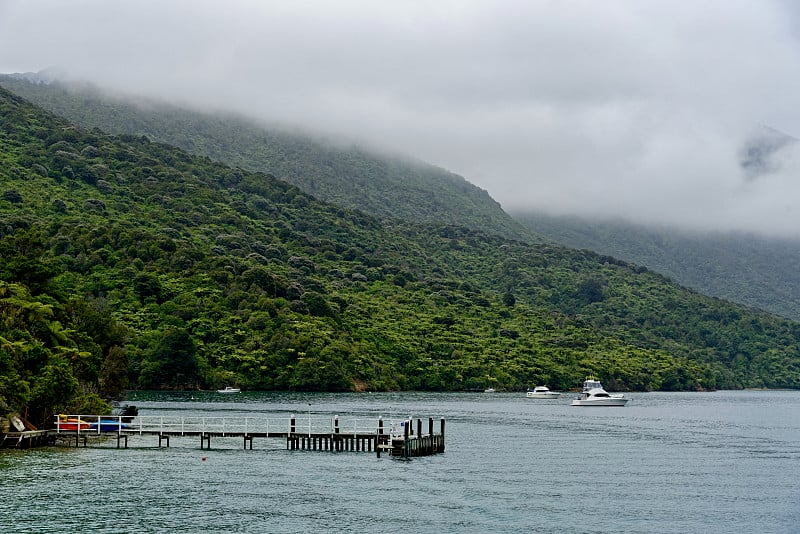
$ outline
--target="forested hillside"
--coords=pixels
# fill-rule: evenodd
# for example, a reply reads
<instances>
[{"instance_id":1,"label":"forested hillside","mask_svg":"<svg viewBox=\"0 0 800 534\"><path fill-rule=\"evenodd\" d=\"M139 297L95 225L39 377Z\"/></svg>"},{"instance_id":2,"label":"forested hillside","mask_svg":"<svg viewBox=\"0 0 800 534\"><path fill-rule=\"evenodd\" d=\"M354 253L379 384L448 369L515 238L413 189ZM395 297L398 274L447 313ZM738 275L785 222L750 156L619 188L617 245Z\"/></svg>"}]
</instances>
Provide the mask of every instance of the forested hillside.
<instances>
[{"instance_id":1,"label":"forested hillside","mask_svg":"<svg viewBox=\"0 0 800 534\"><path fill-rule=\"evenodd\" d=\"M346 208L359 210L380 218L395 218L423 223L454 224L511 238L534 239L530 231L510 217L487 192L448 171L411 158L381 154L352 145L346 146L274 126L269 128L245 118L231 115L202 113L158 102L111 96L89 85L65 84L33 76L0 76L0 85L33 102L86 128L98 128L113 134L145 135L152 140L171 144L189 152L249 170L265 172L295 185L318 198Z\"/></svg>"},{"instance_id":2,"label":"forested hillside","mask_svg":"<svg viewBox=\"0 0 800 534\"><path fill-rule=\"evenodd\" d=\"M800 239L779 239L739 233L692 233L673 229L645 227L624 222L587 220L573 217L552 217L541 214L518 213L515 218L552 242L579 249L587 249L648 267L700 292L763 310L795 320L800 320Z\"/></svg>"},{"instance_id":3,"label":"forested hillside","mask_svg":"<svg viewBox=\"0 0 800 534\"><path fill-rule=\"evenodd\" d=\"M345 148L317 139L276 129L266 129L241 118L192 112L172 106L141 100L137 102L109 96L90 86L69 86L34 75L26 77L0 76L0 84L77 123L115 133L142 134L242 168L270 172L325 200L372 214L380 218L399 218L407 221L456 224L481 231L533 242L549 241L574 248L587 249L650 268L700 292L800 321L800 241L771 239L750 235L687 233L674 230L646 228L620 222L594 221L521 212L510 218L488 194L447 171L405 159L379 156L354 147Z\"/></svg>"},{"instance_id":4,"label":"forested hillside","mask_svg":"<svg viewBox=\"0 0 800 534\"><path fill-rule=\"evenodd\" d=\"M15 405L56 365L66 381L102 394L103 370L127 361L130 388L205 388L236 384L248 389L351 390L525 388L542 382L559 389L575 387L588 375L596 375L614 389L681 389L800 386L800 324L758 313L684 289L656 274L606 256L554 246L512 241L459 226L385 223L366 214L325 203L269 175L226 166L138 136L113 137L98 130L83 130L0 89L0 246L15 253L0 256L0 281L8 288L0 296L0 374L3 378L2 400ZM31 310L52 307L47 329L69 329L67 338L47 337ZM85 311L68 316L72 300ZM28 278L42 265L42 277ZM80 352L90 352L89 368Z\"/></svg>"}]
</instances>

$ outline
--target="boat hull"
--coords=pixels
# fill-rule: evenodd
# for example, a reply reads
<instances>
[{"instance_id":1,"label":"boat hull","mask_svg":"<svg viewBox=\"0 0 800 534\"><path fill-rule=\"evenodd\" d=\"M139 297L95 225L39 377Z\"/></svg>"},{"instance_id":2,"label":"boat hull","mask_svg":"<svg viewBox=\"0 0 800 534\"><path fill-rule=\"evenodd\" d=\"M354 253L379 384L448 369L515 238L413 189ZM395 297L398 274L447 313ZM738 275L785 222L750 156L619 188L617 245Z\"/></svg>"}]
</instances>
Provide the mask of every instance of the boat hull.
<instances>
[{"instance_id":1,"label":"boat hull","mask_svg":"<svg viewBox=\"0 0 800 534\"><path fill-rule=\"evenodd\" d=\"M59 431L66 431L89 430L91 428L89 423L83 421L77 422L79 421L70 420L58 423L56 427Z\"/></svg>"},{"instance_id":2,"label":"boat hull","mask_svg":"<svg viewBox=\"0 0 800 534\"><path fill-rule=\"evenodd\" d=\"M609 398L589 399L576 399L572 401L572 406L621 406L625 406L629 400L624 398L614 397Z\"/></svg>"},{"instance_id":3,"label":"boat hull","mask_svg":"<svg viewBox=\"0 0 800 534\"><path fill-rule=\"evenodd\" d=\"M553 392L543 393L528 392L526 395L527 398L536 399L557 399L561 397L560 393Z\"/></svg>"}]
</instances>

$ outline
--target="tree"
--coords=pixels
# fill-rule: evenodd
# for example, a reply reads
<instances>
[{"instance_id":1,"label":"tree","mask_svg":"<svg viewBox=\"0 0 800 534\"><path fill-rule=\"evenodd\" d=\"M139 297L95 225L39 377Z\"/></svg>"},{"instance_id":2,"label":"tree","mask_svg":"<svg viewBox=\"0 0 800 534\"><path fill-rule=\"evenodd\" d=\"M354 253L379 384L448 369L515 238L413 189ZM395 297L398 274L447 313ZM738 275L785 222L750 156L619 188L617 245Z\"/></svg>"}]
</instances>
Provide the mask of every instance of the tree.
<instances>
[{"instance_id":1,"label":"tree","mask_svg":"<svg viewBox=\"0 0 800 534\"><path fill-rule=\"evenodd\" d=\"M58 270L54 265L44 259L45 243L41 233L35 230L18 230L17 232L0 239L0 280L12 281L27 286L32 294L39 294L45 292L51 279L57 274Z\"/></svg>"},{"instance_id":2,"label":"tree","mask_svg":"<svg viewBox=\"0 0 800 534\"><path fill-rule=\"evenodd\" d=\"M118 346L113 346L110 349L101 368L99 380L101 391L107 398L120 398L128 385L128 374L129 362L125 350Z\"/></svg>"},{"instance_id":3,"label":"tree","mask_svg":"<svg viewBox=\"0 0 800 534\"><path fill-rule=\"evenodd\" d=\"M580 303L585 305L597 302L601 302L604 298L602 282L595 277L584 279L579 285L577 291L577 297Z\"/></svg>"},{"instance_id":4,"label":"tree","mask_svg":"<svg viewBox=\"0 0 800 534\"><path fill-rule=\"evenodd\" d=\"M22 203L23 199L22 195L17 191L12 189L10 190L6 190L3 194L3 199L8 201L14 204Z\"/></svg>"},{"instance_id":5,"label":"tree","mask_svg":"<svg viewBox=\"0 0 800 534\"><path fill-rule=\"evenodd\" d=\"M68 362L62 358L52 357L33 381L31 396L28 406L28 412L27 417L39 424L46 422L54 414L68 409L79 388L78 380L74 377Z\"/></svg>"},{"instance_id":6,"label":"tree","mask_svg":"<svg viewBox=\"0 0 800 534\"><path fill-rule=\"evenodd\" d=\"M323 317L326 316L333 316L334 313L323 295L315 292L305 292L301 298L302 302L306 304L308 311L311 315Z\"/></svg>"},{"instance_id":7,"label":"tree","mask_svg":"<svg viewBox=\"0 0 800 534\"><path fill-rule=\"evenodd\" d=\"M142 365L142 371L139 381L141 386L157 388L163 386L187 386L197 383L199 374L199 366L196 354L196 347L189 333L182 329L168 330L163 336L158 344Z\"/></svg>"}]
</instances>

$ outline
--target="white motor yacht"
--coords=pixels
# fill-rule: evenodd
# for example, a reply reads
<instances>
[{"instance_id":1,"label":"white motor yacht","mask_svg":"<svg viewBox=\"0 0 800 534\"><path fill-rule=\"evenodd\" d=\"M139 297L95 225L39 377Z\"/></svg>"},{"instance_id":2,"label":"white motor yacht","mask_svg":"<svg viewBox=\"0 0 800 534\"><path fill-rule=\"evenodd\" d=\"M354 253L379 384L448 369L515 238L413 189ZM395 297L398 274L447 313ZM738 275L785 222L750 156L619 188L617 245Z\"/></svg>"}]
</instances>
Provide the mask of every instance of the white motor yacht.
<instances>
[{"instance_id":1,"label":"white motor yacht","mask_svg":"<svg viewBox=\"0 0 800 534\"><path fill-rule=\"evenodd\" d=\"M532 390L527 391L526 396L527 398L540 399L556 399L560 397L562 393L549 390L548 386L537 386Z\"/></svg>"},{"instance_id":2,"label":"white motor yacht","mask_svg":"<svg viewBox=\"0 0 800 534\"><path fill-rule=\"evenodd\" d=\"M610 394L604 390L600 382L593 379L589 379L584 382L581 396L572 401L572 406L625 406L629 400L622 394Z\"/></svg>"}]
</instances>

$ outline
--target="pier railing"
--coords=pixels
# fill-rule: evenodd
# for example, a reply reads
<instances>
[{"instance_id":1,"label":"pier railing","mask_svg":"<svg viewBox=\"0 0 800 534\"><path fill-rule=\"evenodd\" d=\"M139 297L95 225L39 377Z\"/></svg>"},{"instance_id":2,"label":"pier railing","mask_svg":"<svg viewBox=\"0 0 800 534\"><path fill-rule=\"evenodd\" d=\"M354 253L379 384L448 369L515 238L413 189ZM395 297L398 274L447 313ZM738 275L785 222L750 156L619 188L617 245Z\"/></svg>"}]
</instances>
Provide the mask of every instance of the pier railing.
<instances>
[{"instance_id":1,"label":"pier railing","mask_svg":"<svg viewBox=\"0 0 800 534\"><path fill-rule=\"evenodd\" d=\"M60 414L55 417L52 433L56 436L64 434L78 446L82 439L85 447L90 436L116 435L117 447L128 445L128 437L136 435L158 436L158 447L165 443L169 447L170 437L193 436L200 438L201 448L211 448L211 437L243 437L243 447L253 449L253 438L285 438L287 450L377 451L379 458L382 450L394 456L410 457L444 452L444 436L445 420L441 419L439 433L435 432L433 419L429 417L425 428L421 419L414 420L410 418L394 422L354 417L324 416L244 416L141 415L131 416L114 416L71 414Z\"/></svg>"},{"instance_id":2,"label":"pier railing","mask_svg":"<svg viewBox=\"0 0 800 534\"><path fill-rule=\"evenodd\" d=\"M209 433L223 435L270 435L277 436L292 433L301 434L305 432L312 434L326 433L349 434L365 434L378 432L381 420L333 416L313 416L309 417L285 416L281 417L241 416L164 416L160 415L126 416L104 416L80 414L62 414L54 418L54 429L58 432L77 432L83 434L97 434L111 432L133 434L169 433L175 435L195 435L199 433ZM385 432L389 434L389 428L398 428L398 423L389 423L383 426Z\"/></svg>"}]
</instances>

